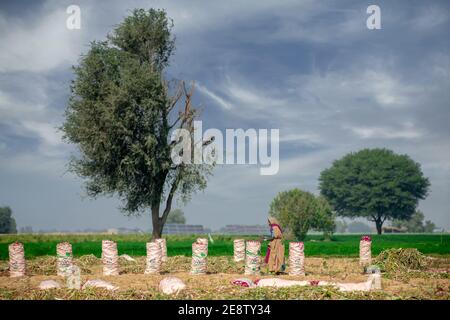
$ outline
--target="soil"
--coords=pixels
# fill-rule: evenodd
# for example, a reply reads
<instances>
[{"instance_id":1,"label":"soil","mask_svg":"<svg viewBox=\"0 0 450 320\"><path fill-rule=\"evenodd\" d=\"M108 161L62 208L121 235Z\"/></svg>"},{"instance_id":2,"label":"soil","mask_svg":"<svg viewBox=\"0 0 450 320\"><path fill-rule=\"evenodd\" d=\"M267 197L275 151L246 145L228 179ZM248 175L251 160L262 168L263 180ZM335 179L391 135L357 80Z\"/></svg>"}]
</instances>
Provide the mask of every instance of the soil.
<instances>
[{"instance_id":1,"label":"soil","mask_svg":"<svg viewBox=\"0 0 450 320\"><path fill-rule=\"evenodd\" d=\"M450 299L450 280L447 272L424 271L413 271L403 274L382 274L382 290L367 292L358 292L342 293L331 287L254 288L245 288L230 283L234 279L246 277L253 280L272 277L300 280L322 280L334 282L359 282L366 281L368 276L363 274L357 258L305 258L306 276L272 275L265 273L266 267L262 267L262 276L245 276L243 263L235 263L231 257L208 257L208 275L190 275L190 258L179 256L168 258L160 275L144 275L145 258L139 256L134 263L120 259L121 271L120 276L103 276L100 259L75 259L75 263L82 268L82 283L91 279L102 279L120 288L114 292L101 289L78 290L60 289L42 290L38 289L40 282L46 280L56 280L64 287L66 279L56 276L55 258L51 257L43 257L27 261L27 276L19 278L9 278L7 261L0 261L0 299L228 299L232 298L237 299L446 299ZM158 291L158 284L166 276L174 276L183 280L187 286L186 290L175 296L165 296ZM435 267L449 269L450 258L436 258L434 263Z\"/></svg>"}]
</instances>

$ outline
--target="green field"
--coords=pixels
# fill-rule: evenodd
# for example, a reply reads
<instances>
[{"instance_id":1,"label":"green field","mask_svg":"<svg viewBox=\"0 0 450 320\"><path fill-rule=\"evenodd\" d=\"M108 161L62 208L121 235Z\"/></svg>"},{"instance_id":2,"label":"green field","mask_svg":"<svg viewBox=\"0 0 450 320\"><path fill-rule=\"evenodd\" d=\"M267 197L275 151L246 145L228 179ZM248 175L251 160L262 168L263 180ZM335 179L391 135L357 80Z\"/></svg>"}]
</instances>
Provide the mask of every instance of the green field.
<instances>
[{"instance_id":1,"label":"green field","mask_svg":"<svg viewBox=\"0 0 450 320\"><path fill-rule=\"evenodd\" d=\"M108 239L117 241L120 254L127 254L133 256L146 256L145 242L149 240L150 235L109 235L101 234L79 235L72 234L64 235L42 235L6 235L0 236L0 260L8 260L8 245L15 241L22 241L25 246L25 253L27 258L56 254L56 243L63 241L68 241L72 243L74 256L93 254L97 257L101 257L101 239ZM387 235L372 235L372 252L375 256L384 249L393 248L416 248L424 254L433 255L450 255L450 235L446 234L391 234ZM356 257L359 253L359 243L360 235L334 235L331 241L324 241L320 235L310 235L305 242L305 255L310 256L329 256ZM168 256L180 255L189 256L191 252L191 245L197 236L167 236ZM213 236L214 243L209 242L209 256L224 256L233 254L233 238L257 239L255 237ZM263 242L262 252L266 252L267 242ZM289 250L286 240L286 252Z\"/></svg>"}]
</instances>

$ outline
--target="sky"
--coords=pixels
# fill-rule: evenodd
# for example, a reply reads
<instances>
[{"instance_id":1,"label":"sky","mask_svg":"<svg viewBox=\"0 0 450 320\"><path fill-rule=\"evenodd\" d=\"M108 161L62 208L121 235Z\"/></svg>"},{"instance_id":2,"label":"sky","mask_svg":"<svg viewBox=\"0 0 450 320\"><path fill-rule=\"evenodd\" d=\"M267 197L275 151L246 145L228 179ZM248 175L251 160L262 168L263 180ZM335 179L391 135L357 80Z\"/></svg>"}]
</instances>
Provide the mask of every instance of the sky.
<instances>
[{"instance_id":1,"label":"sky","mask_svg":"<svg viewBox=\"0 0 450 320\"><path fill-rule=\"evenodd\" d=\"M120 204L115 196L90 199L85 196L82 180L67 171L68 158L76 152L74 147L63 142L58 127L63 123L70 82L73 78L72 67L88 49L90 41L101 40L135 8L164 8L173 20L176 39L176 50L167 73L168 78L196 80L194 102L202 107L203 128L280 129L280 167L277 175L261 176L256 165L225 165L216 167L205 190L193 196L188 205L176 204L184 210L188 222L216 229L227 224L265 224L270 202L278 192L298 187L318 194L318 178L321 171L346 154L365 148L388 148L397 153L406 154L421 164L424 175L431 180L430 195L418 205L426 217L442 228L450 229L450 106L449 101L450 1L292 1L261 0L233 1L180 0L142 1L49 1L0 1L0 205L10 205L19 227L32 226L34 230L44 229L69 230L124 227L150 229L149 213L138 217L127 217L119 210ZM381 12L381 29L369 30L366 25L368 5L379 5ZM74 4L80 7L81 29L66 28L67 7Z\"/></svg>"}]
</instances>

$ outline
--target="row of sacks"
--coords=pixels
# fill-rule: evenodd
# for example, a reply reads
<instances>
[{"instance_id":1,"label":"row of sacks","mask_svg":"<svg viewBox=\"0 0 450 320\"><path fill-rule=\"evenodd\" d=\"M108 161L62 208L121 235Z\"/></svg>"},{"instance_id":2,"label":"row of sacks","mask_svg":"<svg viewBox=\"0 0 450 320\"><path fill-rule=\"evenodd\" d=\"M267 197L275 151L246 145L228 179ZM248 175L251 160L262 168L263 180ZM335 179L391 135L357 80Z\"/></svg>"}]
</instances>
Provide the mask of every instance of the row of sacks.
<instances>
[{"instance_id":1,"label":"row of sacks","mask_svg":"<svg viewBox=\"0 0 450 320\"><path fill-rule=\"evenodd\" d=\"M260 275L261 257L261 243L258 241L248 241L246 242L242 239L236 239L234 242L234 259L236 262L245 260L245 275ZM289 242L289 275L299 276L300 275L305 275L305 268L304 264L305 260L304 247L304 242ZM370 236L363 236L360 241L359 248L360 265L366 269L371 263L371 240Z\"/></svg>"},{"instance_id":2,"label":"row of sacks","mask_svg":"<svg viewBox=\"0 0 450 320\"><path fill-rule=\"evenodd\" d=\"M145 274L159 273L162 263L167 260L167 248L165 239L158 239L146 244L147 254ZM103 275L110 276L119 275L119 256L116 242L108 240L102 240L102 253ZM67 277L73 274L77 268L74 266L72 249L72 245L67 242L58 243L56 248L57 258L57 275ZM26 266L25 253L23 243L16 242L9 245L9 271L11 277L19 277L26 275ZM130 261L135 260L127 255L121 255L125 259Z\"/></svg>"},{"instance_id":3,"label":"row of sacks","mask_svg":"<svg viewBox=\"0 0 450 320\"><path fill-rule=\"evenodd\" d=\"M259 275L261 266L261 242L249 240L245 242L242 238L234 240L234 260L237 262L245 260L245 275ZM167 260L167 247L165 238L146 243L147 254L145 274L159 274L162 263ZM119 259L117 245L114 241L106 240L102 240L102 249L103 275L114 276L119 274ZM208 239L198 238L192 245L192 251L191 274L207 274ZM289 275L305 275L304 260L305 262L304 246L304 242L289 242ZM9 246L10 277L24 276L26 269L24 248L22 243L16 242ZM73 264L72 245L67 242L57 244L57 274L61 276L67 276L71 274ZM360 242L360 264L366 267L370 265L371 261L371 240L369 236L363 236ZM127 255L122 256L128 260L134 260Z\"/></svg>"},{"instance_id":4,"label":"row of sacks","mask_svg":"<svg viewBox=\"0 0 450 320\"><path fill-rule=\"evenodd\" d=\"M147 253L145 274L156 274L160 273L161 266L167 259L167 250L166 239L158 239L146 244ZM108 240L102 240L102 253L103 275L108 276L114 276L119 275L119 256L116 242ZM57 244L57 276L69 277L79 270L74 264L73 259L72 245L67 242ZM26 272L26 266L25 253L23 243L16 242L9 245L9 271L11 277L16 277L25 276ZM199 238L192 245L192 274L205 274L207 266L206 260L208 253L208 239ZM126 254L120 256L129 261L135 260Z\"/></svg>"}]
</instances>

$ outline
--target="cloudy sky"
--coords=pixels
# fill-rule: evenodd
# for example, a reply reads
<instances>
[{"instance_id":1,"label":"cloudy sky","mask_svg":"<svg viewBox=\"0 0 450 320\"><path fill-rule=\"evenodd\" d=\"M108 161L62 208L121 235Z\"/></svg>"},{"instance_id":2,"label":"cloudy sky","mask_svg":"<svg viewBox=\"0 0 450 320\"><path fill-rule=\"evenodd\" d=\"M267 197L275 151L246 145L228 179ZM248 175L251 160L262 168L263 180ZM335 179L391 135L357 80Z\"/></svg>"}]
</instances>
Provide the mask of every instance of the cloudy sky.
<instances>
[{"instance_id":1,"label":"cloudy sky","mask_svg":"<svg viewBox=\"0 0 450 320\"><path fill-rule=\"evenodd\" d=\"M270 202L277 192L296 187L318 193L318 179L320 172L346 153L368 147L385 147L410 156L421 164L424 173L431 181L431 194L419 204L427 219L446 229L450 228L450 108L449 100L450 1L302 1L298 0L196 1L13 1L0 3L0 205L11 205L19 227L32 226L35 230L128 227L149 228L149 216L137 218L124 217L115 198L86 199L82 181L66 171L68 158L74 151L73 147L62 142L57 127L62 123L72 75L71 68L93 40L100 40L134 8L165 8L174 21L177 49L167 76L197 82L196 102L204 107L203 128L280 128L280 170L276 176L260 176L258 166L229 165L217 167L205 191L196 195L184 209L189 223L200 224L216 229L226 224L264 224ZM366 27L367 7L376 3L381 9L381 30L370 30ZM77 4L81 10L81 30L66 29L67 6Z\"/></svg>"}]
</instances>

